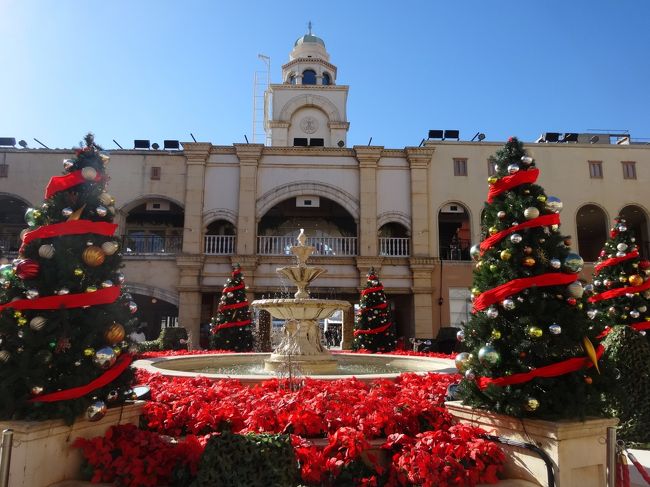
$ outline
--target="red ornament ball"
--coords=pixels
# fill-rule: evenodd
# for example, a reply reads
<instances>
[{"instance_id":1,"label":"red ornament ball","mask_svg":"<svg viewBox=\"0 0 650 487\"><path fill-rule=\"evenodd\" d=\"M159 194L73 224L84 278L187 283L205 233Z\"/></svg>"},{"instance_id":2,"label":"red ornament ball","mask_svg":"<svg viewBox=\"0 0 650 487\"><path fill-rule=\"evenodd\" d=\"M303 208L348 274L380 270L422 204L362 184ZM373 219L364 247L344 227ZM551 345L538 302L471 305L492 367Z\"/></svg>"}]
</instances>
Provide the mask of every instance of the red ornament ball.
<instances>
[{"instance_id":1,"label":"red ornament ball","mask_svg":"<svg viewBox=\"0 0 650 487\"><path fill-rule=\"evenodd\" d=\"M572 297L567 299L567 303L572 306L575 306L577 304L577 300L576 299Z\"/></svg>"},{"instance_id":2,"label":"red ornament ball","mask_svg":"<svg viewBox=\"0 0 650 487\"><path fill-rule=\"evenodd\" d=\"M645 270L650 269L650 261L648 260L643 260L639 261L639 268L643 270Z\"/></svg>"},{"instance_id":3,"label":"red ornament ball","mask_svg":"<svg viewBox=\"0 0 650 487\"><path fill-rule=\"evenodd\" d=\"M15 274L21 279L25 280L32 279L38 276L40 268L39 263L31 259L23 259L14 263L15 267Z\"/></svg>"}]
</instances>

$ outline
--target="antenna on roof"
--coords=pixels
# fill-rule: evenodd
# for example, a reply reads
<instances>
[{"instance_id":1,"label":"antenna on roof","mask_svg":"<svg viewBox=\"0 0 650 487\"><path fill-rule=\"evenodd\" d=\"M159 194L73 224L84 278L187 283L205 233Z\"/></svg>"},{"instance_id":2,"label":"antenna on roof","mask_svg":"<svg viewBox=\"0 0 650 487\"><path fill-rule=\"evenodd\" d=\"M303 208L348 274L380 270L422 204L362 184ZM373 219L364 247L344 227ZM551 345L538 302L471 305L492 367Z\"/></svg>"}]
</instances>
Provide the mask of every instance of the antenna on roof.
<instances>
[{"instance_id":1,"label":"antenna on roof","mask_svg":"<svg viewBox=\"0 0 650 487\"><path fill-rule=\"evenodd\" d=\"M308 34L311 35L312 35L312 24L311 19L308 23Z\"/></svg>"},{"instance_id":2,"label":"antenna on roof","mask_svg":"<svg viewBox=\"0 0 650 487\"><path fill-rule=\"evenodd\" d=\"M123 148L114 138L113 141L119 148L123 150Z\"/></svg>"},{"instance_id":3,"label":"antenna on roof","mask_svg":"<svg viewBox=\"0 0 650 487\"><path fill-rule=\"evenodd\" d=\"M35 141L42 146L47 149L49 149L49 147L48 147L40 141L38 139L34 138Z\"/></svg>"},{"instance_id":4,"label":"antenna on roof","mask_svg":"<svg viewBox=\"0 0 650 487\"><path fill-rule=\"evenodd\" d=\"M190 134L194 142L197 142L193 134L191 132Z\"/></svg>"}]
</instances>

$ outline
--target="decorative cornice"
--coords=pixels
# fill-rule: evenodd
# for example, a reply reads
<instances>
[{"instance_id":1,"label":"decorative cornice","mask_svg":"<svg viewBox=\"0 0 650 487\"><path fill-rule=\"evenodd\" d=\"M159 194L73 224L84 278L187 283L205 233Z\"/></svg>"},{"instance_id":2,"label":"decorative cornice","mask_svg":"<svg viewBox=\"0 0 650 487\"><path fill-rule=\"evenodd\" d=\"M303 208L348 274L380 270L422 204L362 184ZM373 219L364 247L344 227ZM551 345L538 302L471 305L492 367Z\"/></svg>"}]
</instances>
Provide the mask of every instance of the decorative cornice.
<instances>
[{"instance_id":1,"label":"decorative cornice","mask_svg":"<svg viewBox=\"0 0 650 487\"><path fill-rule=\"evenodd\" d=\"M251 164L255 165L258 163L261 156L264 148L264 144L234 144L235 151L238 158L241 164Z\"/></svg>"},{"instance_id":2,"label":"decorative cornice","mask_svg":"<svg viewBox=\"0 0 650 487\"><path fill-rule=\"evenodd\" d=\"M186 269L199 269L203 266L205 258L204 254L180 254L176 256L176 264L181 270Z\"/></svg>"},{"instance_id":3,"label":"decorative cornice","mask_svg":"<svg viewBox=\"0 0 650 487\"><path fill-rule=\"evenodd\" d=\"M331 70L335 75L337 71L337 67L321 58L305 57L300 58L295 58L282 66L283 71L297 64L314 63L322 65L326 67Z\"/></svg>"},{"instance_id":4,"label":"decorative cornice","mask_svg":"<svg viewBox=\"0 0 650 487\"><path fill-rule=\"evenodd\" d=\"M270 84L270 91L272 92L278 90L278 91L309 90L316 90L339 91L349 91L349 85L304 85L282 84Z\"/></svg>"},{"instance_id":5,"label":"decorative cornice","mask_svg":"<svg viewBox=\"0 0 650 487\"><path fill-rule=\"evenodd\" d=\"M331 121L329 122L328 123L328 127L331 129L343 129L348 130L351 123L347 122L335 121Z\"/></svg>"},{"instance_id":6,"label":"decorative cornice","mask_svg":"<svg viewBox=\"0 0 650 487\"><path fill-rule=\"evenodd\" d=\"M268 126L271 128L289 128L291 124L290 122L286 121L278 121L272 120L268 122Z\"/></svg>"},{"instance_id":7,"label":"decorative cornice","mask_svg":"<svg viewBox=\"0 0 650 487\"><path fill-rule=\"evenodd\" d=\"M356 259L356 265L360 272L366 272L370 267L374 267L377 270L381 269L384 261L384 258L380 256L357 256Z\"/></svg>"},{"instance_id":8,"label":"decorative cornice","mask_svg":"<svg viewBox=\"0 0 650 487\"><path fill-rule=\"evenodd\" d=\"M211 143L198 142L183 142L184 154L187 160L187 165L200 164L205 164L206 161L210 153L212 145Z\"/></svg>"},{"instance_id":9,"label":"decorative cornice","mask_svg":"<svg viewBox=\"0 0 650 487\"><path fill-rule=\"evenodd\" d=\"M412 270L432 270L436 267L437 259L432 257L411 257L409 260L409 265Z\"/></svg>"},{"instance_id":10,"label":"decorative cornice","mask_svg":"<svg viewBox=\"0 0 650 487\"><path fill-rule=\"evenodd\" d=\"M359 162L360 167L376 167L378 162L381 157L381 154L383 150L383 146L360 146L354 145L355 156Z\"/></svg>"},{"instance_id":11,"label":"decorative cornice","mask_svg":"<svg viewBox=\"0 0 650 487\"><path fill-rule=\"evenodd\" d=\"M435 151L435 147L430 147L426 146L424 147L407 147L404 149L406 156L411 168L423 168L425 169L429 167Z\"/></svg>"}]
</instances>

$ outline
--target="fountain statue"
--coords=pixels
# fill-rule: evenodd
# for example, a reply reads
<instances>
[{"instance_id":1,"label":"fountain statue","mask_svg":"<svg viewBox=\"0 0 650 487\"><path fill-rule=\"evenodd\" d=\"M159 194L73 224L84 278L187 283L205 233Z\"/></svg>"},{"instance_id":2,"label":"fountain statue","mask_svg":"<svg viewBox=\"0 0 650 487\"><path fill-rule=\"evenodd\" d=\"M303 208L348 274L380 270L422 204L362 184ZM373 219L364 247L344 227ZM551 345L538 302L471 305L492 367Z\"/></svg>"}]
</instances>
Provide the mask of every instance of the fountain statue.
<instances>
[{"instance_id":1,"label":"fountain statue","mask_svg":"<svg viewBox=\"0 0 650 487\"><path fill-rule=\"evenodd\" d=\"M311 299L307 287L317 277L326 272L325 268L308 266L306 262L316 248L306 244L306 236L302 228L297 239L298 245L292 246L290 250L297 259L297 265L278 268L276 271L296 285L298 289L293 299L268 299L256 300L251 303L253 307L268 311L273 317L285 320L283 337L280 344L265 362L265 370L276 371L280 369L290 360L303 374L327 374L336 370L337 361L322 344L318 320L330 317L336 310L346 310L351 306L349 302L340 300Z\"/></svg>"}]
</instances>

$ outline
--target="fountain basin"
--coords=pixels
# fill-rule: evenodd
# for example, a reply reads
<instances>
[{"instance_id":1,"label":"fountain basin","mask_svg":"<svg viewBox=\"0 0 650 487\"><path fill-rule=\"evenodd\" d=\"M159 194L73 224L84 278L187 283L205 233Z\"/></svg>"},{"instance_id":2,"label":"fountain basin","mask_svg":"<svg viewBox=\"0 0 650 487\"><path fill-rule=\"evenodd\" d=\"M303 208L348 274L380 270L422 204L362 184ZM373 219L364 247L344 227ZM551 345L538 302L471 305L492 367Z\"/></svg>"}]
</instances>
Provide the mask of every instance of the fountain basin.
<instances>
[{"instance_id":1,"label":"fountain basin","mask_svg":"<svg viewBox=\"0 0 650 487\"><path fill-rule=\"evenodd\" d=\"M142 359L132 363L134 367L171 377L192 377L201 376L216 380L223 379L235 379L244 384L253 385L277 377L276 373L265 369L265 360L269 359L271 354L265 353L229 353L225 354L206 354ZM311 379L327 380L348 379L354 377L366 383L377 379L394 379L402 373L409 372L424 374L432 372L445 373L457 373L453 359L383 354L359 354L342 352L330 355L335 359L337 367L334 372L326 374L309 374Z\"/></svg>"},{"instance_id":2,"label":"fountain basin","mask_svg":"<svg viewBox=\"0 0 650 487\"><path fill-rule=\"evenodd\" d=\"M337 310L346 310L351 306L348 301L338 300L304 299L263 299L256 300L251 303L253 307L263 309L267 311L274 317L279 319L300 321L305 320L318 320L327 318L333 314Z\"/></svg>"}]
</instances>

